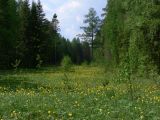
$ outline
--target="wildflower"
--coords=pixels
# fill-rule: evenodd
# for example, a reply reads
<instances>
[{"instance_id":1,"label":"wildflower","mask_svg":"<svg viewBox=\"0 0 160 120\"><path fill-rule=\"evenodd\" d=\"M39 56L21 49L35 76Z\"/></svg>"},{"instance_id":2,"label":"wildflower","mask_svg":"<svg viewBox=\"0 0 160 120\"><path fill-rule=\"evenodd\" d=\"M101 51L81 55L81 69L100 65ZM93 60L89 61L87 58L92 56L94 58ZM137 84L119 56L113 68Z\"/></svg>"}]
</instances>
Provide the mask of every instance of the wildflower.
<instances>
[{"instance_id":1,"label":"wildflower","mask_svg":"<svg viewBox=\"0 0 160 120\"><path fill-rule=\"evenodd\" d=\"M48 114L52 113L50 112L52 111L48 111Z\"/></svg>"},{"instance_id":2,"label":"wildflower","mask_svg":"<svg viewBox=\"0 0 160 120\"><path fill-rule=\"evenodd\" d=\"M71 117L72 115L72 113L68 113L68 116Z\"/></svg>"},{"instance_id":3,"label":"wildflower","mask_svg":"<svg viewBox=\"0 0 160 120\"><path fill-rule=\"evenodd\" d=\"M96 101L99 99L95 98Z\"/></svg>"},{"instance_id":4,"label":"wildflower","mask_svg":"<svg viewBox=\"0 0 160 120\"><path fill-rule=\"evenodd\" d=\"M102 109L99 109L100 112L102 112Z\"/></svg>"},{"instance_id":5,"label":"wildflower","mask_svg":"<svg viewBox=\"0 0 160 120\"><path fill-rule=\"evenodd\" d=\"M76 104L79 102L75 101L75 105Z\"/></svg>"},{"instance_id":6,"label":"wildflower","mask_svg":"<svg viewBox=\"0 0 160 120\"><path fill-rule=\"evenodd\" d=\"M143 119L145 117L142 115L141 114L140 119Z\"/></svg>"}]
</instances>

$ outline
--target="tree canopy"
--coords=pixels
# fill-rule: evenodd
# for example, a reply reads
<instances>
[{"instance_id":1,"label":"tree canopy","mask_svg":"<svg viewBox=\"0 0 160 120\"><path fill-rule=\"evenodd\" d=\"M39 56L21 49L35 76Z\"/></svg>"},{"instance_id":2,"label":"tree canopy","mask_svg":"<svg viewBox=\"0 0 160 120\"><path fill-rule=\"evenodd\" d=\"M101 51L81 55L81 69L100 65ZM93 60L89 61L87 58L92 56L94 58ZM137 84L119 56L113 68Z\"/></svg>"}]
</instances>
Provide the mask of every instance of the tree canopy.
<instances>
[{"instance_id":1,"label":"tree canopy","mask_svg":"<svg viewBox=\"0 0 160 120\"><path fill-rule=\"evenodd\" d=\"M83 47L83 43L76 38L72 41L65 38L60 35L59 30L60 30L58 17L57 13L53 14L53 18L52 21L47 20L40 1L34 2L30 5L29 0L1 0L0 3L0 69L5 69L17 67L33 68L37 68L41 66L50 65L59 65L61 62L64 56L69 56L73 60L75 64L80 64L84 61L91 61L86 57L82 57L87 53L83 53L88 46ZM90 55L89 53L86 55Z\"/></svg>"},{"instance_id":2,"label":"tree canopy","mask_svg":"<svg viewBox=\"0 0 160 120\"><path fill-rule=\"evenodd\" d=\"M132 72L137 72L140 70L146 71L150 69L149 66L154 66L160 70L160 11L160 2L157 0L150 0L152 1L144 0L140 1L134 0L108 0L108 3L105 9L105 16L102 27L99 34L97 34L96 39L104 41L103 44L103 50L104 56L106 60L114 65L118 66L122 64L129 63Z\"/></svg>"}]
</instances>

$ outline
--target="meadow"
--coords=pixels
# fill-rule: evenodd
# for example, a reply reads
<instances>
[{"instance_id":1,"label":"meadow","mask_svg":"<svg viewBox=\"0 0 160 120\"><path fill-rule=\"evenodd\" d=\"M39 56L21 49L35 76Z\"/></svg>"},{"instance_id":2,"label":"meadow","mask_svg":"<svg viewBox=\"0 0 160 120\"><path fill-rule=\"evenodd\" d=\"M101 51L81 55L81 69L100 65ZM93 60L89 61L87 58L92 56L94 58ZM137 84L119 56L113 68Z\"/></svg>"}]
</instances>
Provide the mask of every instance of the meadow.
<instances>
[{"instance_id":1,"label":"meadow","mask_svg":"<svg viewBox=\"0 0 160 120\"><path fill-rule=\"evenodd\" d=\"M132 83L133 90L132 93L133 98L131 98L130 84L126 82L118 82L116 75L114 71L106 72L102 67L84 66L74 66L70 72L63 72L62 67L52 67L44 68L37 70L28 70L6 71L1 71L0 76L0 120L160 120L160 86L155 83L156 82L149 79L136 78Z\"/></svg>"}]
</instances>

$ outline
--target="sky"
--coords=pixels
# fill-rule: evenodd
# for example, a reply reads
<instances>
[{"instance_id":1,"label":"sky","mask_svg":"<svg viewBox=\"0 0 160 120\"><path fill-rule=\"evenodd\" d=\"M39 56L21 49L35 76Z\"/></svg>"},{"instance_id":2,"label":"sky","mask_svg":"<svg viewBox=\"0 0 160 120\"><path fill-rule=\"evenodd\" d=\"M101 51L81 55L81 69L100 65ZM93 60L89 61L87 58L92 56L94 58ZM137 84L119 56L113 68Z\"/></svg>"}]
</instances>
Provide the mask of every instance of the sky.
<instances>
[{"instance_id":1,"label":"sky","mask_svg":"<svg viewBox=\"0 0 160 120\"><path fill-rule=\"evenodd\" d=\"M97 15L99 15L100 16L102 12L102 8L103 8L106 6L107 0L41 0L42 6L43 4L43 9L45 13L48 20L52 20L53 15L55 12L58 16L58 19L60 23L60 27L61 31L60 32L62 36L71 40L72 39L78 34L82 33L82 31L80 28L80 26L83 26L84 14L85 16L88 12L89 8L93 8L97 11Z\"/></svg>"}]
</instances>

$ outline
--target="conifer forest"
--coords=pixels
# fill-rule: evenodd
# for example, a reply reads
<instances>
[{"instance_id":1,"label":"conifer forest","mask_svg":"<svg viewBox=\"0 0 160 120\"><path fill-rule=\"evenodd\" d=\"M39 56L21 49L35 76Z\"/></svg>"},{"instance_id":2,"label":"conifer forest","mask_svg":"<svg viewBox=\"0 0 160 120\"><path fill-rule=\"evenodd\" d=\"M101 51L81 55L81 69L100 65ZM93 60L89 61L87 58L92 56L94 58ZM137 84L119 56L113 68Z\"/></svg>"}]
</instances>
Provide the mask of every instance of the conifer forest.
<instances>
[{"instance_id":1,"label":"conifer forest","mask_svg":"<svg viewBox=\"0 0 160 120\"><path fill-rule=\"evenodd\" d=\"M64 28L61 23L66 23L65 15L57 14L53 4L51 18L49 18L44 8L48 10L47 6L47 1L33 0L0 0L0 120L160 120L160 0L99 0L100 3L106 1L105 7L98 7L100 14L93 6L89 7L83 17L83 23L78 27L81 32L71 38L66 37L62 32ZM67 9L64 13L78 9L78 4L73 0L65 0L69 3ZM57 3L64 1L64 0L52 0L52 2ZM75 24L73 21L69 21L71 26ZM88 5L90 0L86 0L86 6ZM95 4L97 0L91 0ZM84 1L76 0L80 3ZM77 6L74 9L73 5Z\"/></svg>"}]
</instances>

